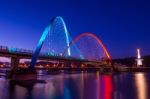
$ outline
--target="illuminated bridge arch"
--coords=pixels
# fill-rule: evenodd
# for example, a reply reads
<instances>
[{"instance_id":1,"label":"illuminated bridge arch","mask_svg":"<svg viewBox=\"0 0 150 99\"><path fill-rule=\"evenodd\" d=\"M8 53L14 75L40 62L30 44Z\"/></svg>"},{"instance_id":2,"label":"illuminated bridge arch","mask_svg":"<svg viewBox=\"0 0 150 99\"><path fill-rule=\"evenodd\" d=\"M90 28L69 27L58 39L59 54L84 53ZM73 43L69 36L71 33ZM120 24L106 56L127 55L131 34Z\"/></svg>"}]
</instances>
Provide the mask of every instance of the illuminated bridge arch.
<instances>
[{"instance_id":1,"label":"illuminated bridge arch","mask_svg":"<svg viewBox=\"0 0 150 99\"><path fill-rule=\"evenodd\" d=\"M101 46L105 53L110 63L111 61L112 63L111 57L108 51L105 46L102 42L100 38L96 35L89 32L85 32L87 33L83 33L79 35L69 43L69 45L65 50L63 54L63 56L64 56L68 49L75 43L80 39L83 37L87 36L91 37L95 39L99 45L100 46Z\"/></svg>"},{"instance_id":2,"label":"illuminated bridge arch","mask_svg":"<svg viewBox=\"0 0 150 99\"><path fill-rule=\"evenodd\" d=\"M67 30L66 25L62 17L58 16L57 17L53 19L50 23L51 24L47 26L43 32L41 37L36 47L35 52L34 52L31 60L30 67L28 68L34 69L34 67L36 64L36 62L38 58L40 52L44 42L45 41L47 36L49 35L47 34L53 31L52 29L54 24L58 24L54 22L59 22L59 24L61 24L63 28L63 30L65 34L66 42L66 46L69 46L69 41L70 43L69 39L69 35ZM68 51L68 56L72 55L71 54L71 52L69 48L66 50L68 50L67 53Z\"/></svg>"}]
</instances>

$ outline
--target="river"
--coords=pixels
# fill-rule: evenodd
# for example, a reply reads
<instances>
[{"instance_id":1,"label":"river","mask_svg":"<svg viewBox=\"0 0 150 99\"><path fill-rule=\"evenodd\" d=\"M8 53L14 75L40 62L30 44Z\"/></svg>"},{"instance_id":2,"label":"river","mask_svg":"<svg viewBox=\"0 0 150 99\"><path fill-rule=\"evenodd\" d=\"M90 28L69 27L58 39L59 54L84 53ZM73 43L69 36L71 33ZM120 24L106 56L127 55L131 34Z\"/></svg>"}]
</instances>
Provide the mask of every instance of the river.
<instances>
[{"instance_id":1,"label":"river","mask_svg":"<svg viewBox=\"0 0 150 99\"><path fill-rule=\"evenodd\" d=\"M38 76L37 81L16 81L8 79L4 77L0 77L0 99L150 99L150 73L142 72L132 73L102 74L98 72L92 73L83 72L79 73L73 73L67 74L63 73L55 75L44 75Z\"/></svg>"}]
</instances>

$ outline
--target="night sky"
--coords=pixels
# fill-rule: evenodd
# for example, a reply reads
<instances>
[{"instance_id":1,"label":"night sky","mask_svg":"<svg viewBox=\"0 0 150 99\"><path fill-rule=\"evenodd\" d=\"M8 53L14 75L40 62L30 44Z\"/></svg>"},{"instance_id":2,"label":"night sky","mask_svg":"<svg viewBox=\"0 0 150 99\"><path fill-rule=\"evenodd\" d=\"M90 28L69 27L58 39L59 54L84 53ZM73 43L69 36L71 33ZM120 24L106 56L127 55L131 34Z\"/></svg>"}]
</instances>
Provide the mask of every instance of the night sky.
<instances>
[{"instance_id":1,"label":"night sky","mask_svg":"<svg viewBox=\"0 0 150 99\"><path fill-rule=\"evenodd\" d=\"M146 55L150 54L150 44L149 46L150 41L149 36L150 38L150 2L142 0L141 1L135 0L119 0L117 1L111 0L110 1L104 0L49 0L45 1L45 0L16 0L0 0L0 45L5 45L10 47L14 47L34 50L39 39L42 33L45 28L55 16L62 16L66 23L69 32L72 38L76 37L79 34L86 32L91 32L97 34L101 39L106 46L110 53L113 58L120 58L134 56L136 55L136 48L141 48L142 55Z\"/></svg>"}]
</instances>

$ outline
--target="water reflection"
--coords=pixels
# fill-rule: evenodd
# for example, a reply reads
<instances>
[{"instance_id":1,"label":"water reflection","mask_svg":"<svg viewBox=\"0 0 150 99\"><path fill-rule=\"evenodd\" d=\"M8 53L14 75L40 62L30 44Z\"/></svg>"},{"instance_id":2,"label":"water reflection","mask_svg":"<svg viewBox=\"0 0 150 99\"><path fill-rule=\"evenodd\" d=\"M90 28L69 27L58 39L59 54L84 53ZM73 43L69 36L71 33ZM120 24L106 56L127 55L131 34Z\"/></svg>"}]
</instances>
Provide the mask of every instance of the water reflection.
<instances>
[{"instance_id":1,"label":"water reflection","mask_svg":"<svg viewBox=\"0 0 150 99\"><path fill-rule=\"evenodd\" d=\"M100 76L99 72L96 72L96 99L99 99L100 97Z\"/></svg>"},{"instance_id":2,"label":"water reflection","mask_svg":"<svg viewBox=\"0 0 150 99\"><path fill-rule=\"evenodd\" d=\"M10 80L9 82L8 91L9 91L8 95L9 93L8 97L9 95L8 99L21 99L23 97L27 99L32 99L32 90L33 86L35 83L35 81L20 81Z\"/></svg>"},{"instance_id":3,"label":"water reflection","mask_svg":"<svg viewBox=\"0 0 150 99\"><path fill-rule=\"evenodd\" d=\"M93 73L86 73L80 72L82 73L72 74L64 74L64 73L57 75L49 75L39 76L37 80L29 81L21 81L9 80L4 78L0 78L0 99L147 99L149 98L148 94L149 82L148 74L142 73L131 73L111 74L100 74L99 72Z\"/></svg>"},{"instance_id":4,"label":"water reflection","mask_svg":"<svg viewBox=\"0 0 150 99\"><path fill-rule=\"evenodd\" d=\"M8 89L7 86L8 85L6 79L4 78L0 78L0 98L2 99L6 99L8 95L6 94L3 93L8 93L7 90Z\"/></svg>"},{"instance_id":5,"label":"water reflection","mask_svg":"<svg viewBox=\"0 0 150 99\"><path fill-rule=\"evenodd\" d=\"M8 99L22 99L23 96L25 99L32 99L33 98L32 95L33 97L32 93L34 88L33 89L34 85L36 88L35 84L38 83L45 84L45 81L39 80L9 80L8 91L8 95L9 93L8 97L9 95Z\"/></svg>"},{"instance_id":6,"label":"water reflection","mask_svg":"<svg viewBox=\"0 0 150 99\"><path fill-rule=\"evenodd\" d=\"M137 94L137 99L148 99L147 96L147 84L146 80L145 75L144 73L136 73L135 76L135 82Z\"/></svg>"},{"instance_id":7,"label":"water reflection","mask_svg":"<svg viewBox=\"0 0 150 99\"><path fill-rule=\"evenodd\" d=\"M103 76L104 86L104 94L103 92L104 98L102 99L112 99L112 96L113 92L112 94L113 91L112 78L110 75L105 75Z\"/></svg>"},{"instance_id":8,"label":"water reflection","mask_svg":"<svg viewBox=\"0 0 150 99\"><path fill-rule=\"evenodd\" d=\"M113 92L113 88L112 75L100 75L98 71L96 74L96 79L97 81L96 86L96 90L97 96L96 94L96 99L112 99Z\"/></svg>"},{"instance_id":9,"label":"water reflection","mask_svg":"<svg viewBox=\"0 0 150 99\"><path fill-rule=\"evenodd\" d=\"M81 72L80 74L76 74L64 75L64 74L60 76L60 75L57 77L50 77L45 81L48 83L44 85L47 86L43 89L45 89L45 93L44 98L49 99L47 98L56 99L112 99L112 87L113 89L112 80L112 76L110 75L100 75L100 73L99 72L95 73L85 73ZM37 93L33 95L35 95L37 94L41 96L43 95L38 93ZM36 88L34 85L34 89ZM39 89L42 90L42 88ZM38 95L37 97L35 98L39 97Z\"/></svg>"}]
</instances>

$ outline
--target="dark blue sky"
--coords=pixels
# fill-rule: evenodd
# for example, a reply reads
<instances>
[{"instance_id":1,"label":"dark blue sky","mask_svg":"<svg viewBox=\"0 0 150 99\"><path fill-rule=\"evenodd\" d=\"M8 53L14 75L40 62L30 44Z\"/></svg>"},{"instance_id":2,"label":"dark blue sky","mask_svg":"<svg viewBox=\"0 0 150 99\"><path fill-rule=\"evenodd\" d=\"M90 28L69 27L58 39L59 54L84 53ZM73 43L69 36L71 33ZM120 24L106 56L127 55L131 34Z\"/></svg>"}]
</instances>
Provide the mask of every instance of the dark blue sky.
<instances>
[{"instance_id":1,"label":"dark blue sky","mask_svg":"<svg viewBox=\"0 0 150 99\"><path fill-rule=\"evenodd\" d=\"M10 47L14 47L30 49L35 49L37 43L44 29L49 23L52 18L56 16L62 16L66 23L68 29L72 38L76 37L79 34L85 32L91 32L97 34L101 38L103 42L106 46L111 54L113 58L125 57L130 56L135 56L136 54L135 49L140 47L143 55L150 54L150 44L149 46L150 38L149 40L150 34L150 2L142 0L141 1L135 0L136 1L131 0L127 1L128 0L120 0L116 1L112 0L111 1L103 0L46 0L48 1L42 0L13 0L0 0L0 45L6 45Z\"/></svg>"}]
</instances>

